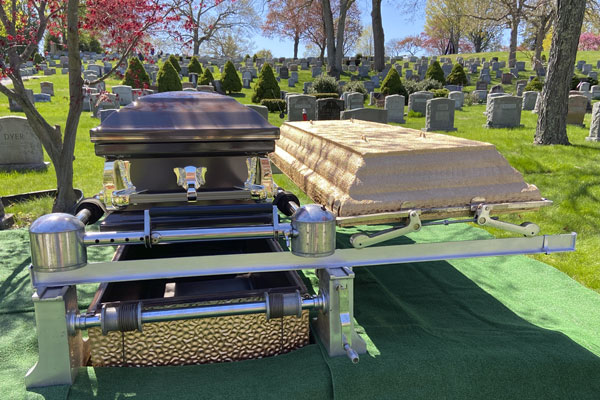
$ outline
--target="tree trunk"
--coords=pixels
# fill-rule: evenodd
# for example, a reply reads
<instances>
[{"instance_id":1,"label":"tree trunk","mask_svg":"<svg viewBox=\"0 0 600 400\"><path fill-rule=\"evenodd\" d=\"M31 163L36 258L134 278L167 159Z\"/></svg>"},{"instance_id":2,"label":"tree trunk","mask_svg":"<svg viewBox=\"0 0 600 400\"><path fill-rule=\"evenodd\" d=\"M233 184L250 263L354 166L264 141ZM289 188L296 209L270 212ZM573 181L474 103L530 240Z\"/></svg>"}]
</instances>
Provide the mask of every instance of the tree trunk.
<instances>
[{"instance_id":1,"label":"tree trunk","mask_svg":"<svg viewBox=\"0 0 600 400\"><path fill-rule=\"evenodd\" d=\"M193 30L193 39L192 37L193 43L193 55L198 57L199 53L200 42L199 37L199 29L200 28L196 27Z\"/></svg>"},{"instance_id":2,"label":"tree trunk","mask_svg":"<svg viewBox=\"0 0 600 400\"><path fill-rule=\"evenodd\" d=\"M543 50L543 44L544 36L545 36L543 28L540 25L537 30L536 35L534 47L535 47L535 52L534 59L537 60L541 60L541 54Z\"/></svg>"},{"instance_id":3,"label":"tree trunk","mask_svg":"<svg viewBox=\"0 0 600 400\"><path fill-rule=\"evenodd\" d=\"M326 45L324 43L321 47L320 45L320 54L319 58L323 63L325 62L324 57Z\"/></svg>"},{"instance_id":4,"label":"tree trunk","mask_svg":"<svg viewBox=\"0 0 600 400\"><path fill-rule=\"evenodd\" d=\"M67 117L60 155L54 163L57 180L58 193L53 206L53 212L66 212L71 211L77 200L73 187L73 164L77 130L82 110L83 95L82 91L83 85L83 80L81 76L81 63L79 51L68 51L69 63L69 109ZM67 45L69 49L79 49L78 19L79 0L69 0L67 7ZM55 128L60 136L60 129L57 125Z\"/></svg>"},{"instance_id":5,"label":"tree trunk","mask_svg":"<svg viewBox=\"0 0 600 400\"><path fill-rule=\"evenodd\" d=\"M374 45L374 64L375 70L379 71L383 71L385 64L385 45L384 32L382 24L381 7L381 0L372 0L372 10L371 14L372 20L372 25Z\"/></svg>"},{"instance_id":6,"label":"tree trunk","mask_svg":"<svg viewBox=\"0 0 600 400\"><path fill-rule=\"evenodd\" d=\"M322 13L325 32L327 47L327 63L329 67L329 76L337 76L340 74L336 69L336 50L334 28L333 21L333 17L329 0L322 0Z\"/></svg>"},{"instance_id":7,"label":"tree trunk","mask_svg":"<svg viewBox=\"0 0 600 400\"><path fill-rule=\"evenodd\" d=\"M541 96L542 96L534 142L536 144L561 144L566 145L570 144L568 138L566 128L566 118L568 110L568 99L572 75L584 16L586 0L556 0L556 18L549 58L548 70Z\"/></svg>"},{"instance_id":8,"label":"tree trunk","mask_svg":"<svg viewBox=\"0 0 600 400\"><path fill-rule=\"evenodd\" d=\"M518 36L518 30L520 22L520 18L517 16L513 16L511 19L510 46L509 44L509 66L514 67L516 60L516 56Z\"/></svg>"},{"instance_id":9,"label":"tree trunk","mask_svg":"<svg viewBox=\"0 0 600 400\"><path fill-rule=\"evenodd\" d=\"M296 59L298 58L298 50L300 37L298 33L296 33L294 37L294 54L293 58Z\"/></svg>"},{"instance_id":10,"label":"tree trunk","mask_svg":"<svg viewBox=\"0 0 600 400\"><path fill-rule=\"evenodd\" d=\"M340 7L338 19L337 30L336 44L335 65L336 77L338 77L342 70L342 64L344 44L345 34L345 24L347 11L350 6L354 0L340 0Z\"/></svg>"}]
</instances>

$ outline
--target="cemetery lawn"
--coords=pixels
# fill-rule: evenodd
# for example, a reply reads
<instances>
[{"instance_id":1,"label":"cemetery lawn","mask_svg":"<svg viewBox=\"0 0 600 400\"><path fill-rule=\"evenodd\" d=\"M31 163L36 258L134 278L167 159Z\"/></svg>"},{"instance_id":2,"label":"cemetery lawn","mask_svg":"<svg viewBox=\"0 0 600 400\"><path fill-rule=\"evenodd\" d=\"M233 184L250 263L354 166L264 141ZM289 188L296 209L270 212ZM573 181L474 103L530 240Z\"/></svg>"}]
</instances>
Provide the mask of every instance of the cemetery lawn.
<instances>
[{"instance_id":1,"label":"cemetery lawn","mask_svg":"<svg viewBox=\"0 0 600 400\"><path fill-rule=\"evenodd\" d=\"M600 260L595 253L600 246L600 211L597 206L600 201L600 143L585 142L590 122L590 113L585 116L585 128L568 125L568 136L573 146L534 146L532 142L538 116L528 111L522 111L522 129L488 129L483 127L485 105L466 106L455 114L455 127L459 130L448 134L469 139L493 143L514 167L523 174L525 181L537 185L543 196L554 201L554 205L533 213L501 217L507 221L517 223L529 221L539 224L543 234L578 232L577 252L532 256L541 261L552 265L591 289L600 292ZM74 172L74 186L83 190L86 196L92 196L100 191L103 159L95 156L93 146L89 140L89 130L98 125L99 120L91 118L90 113L84 112L81 117L75 151ZM0 173L0 196L39 190L55 188L56 181L52 165L46 172ZM37 107L50 123L64 125L68 108L67 75L54 75L26 82L26 87L34 89L35 94L40 92L39 81L54 81L56 94L51 103L38 103ZM51 211L52 204L50 198L21 204L7 208L7 212L16 214L18 226L25 226L39 216ZM288 88L287 81L280 82L280 89L292 92L302 92L303 83L312 80L310 71L299 71L299 81L294 88ZM600 56L600 52L580 52L577 57L595 65ZM405 127L420 129L425 126L425 118L415 118L407 117ZM242 93L233 96L243 104L250 104L252 89L243 89ZM10 115L7 98L0 95L0 116ZM277 113L269 113L269 121L278 127L283 121ZM488 53L480 55L489 58L497 55L502 60L507 58L506 53ZM513 235L499 230L489 230L498 237ZM521 72L519 79L527 79L531 71ZM513 85L505 85L505 91L514 92L514 78ZM120 82L108 79L107 84L108 88ZM520 52L517 59L525 61L527 56ZM215 69L214 78L219 80L220 72ZM285 188L285 179L280 179L278 183ZM349 76L342 75L342 80L350 81ZM469 86L465 91L472 91L475 87ZM492 78L492 85L499 83ZM473 55L461 55L466 59ZM20 112L12 115L25 115Z\"/></svg>"}]
</instances>

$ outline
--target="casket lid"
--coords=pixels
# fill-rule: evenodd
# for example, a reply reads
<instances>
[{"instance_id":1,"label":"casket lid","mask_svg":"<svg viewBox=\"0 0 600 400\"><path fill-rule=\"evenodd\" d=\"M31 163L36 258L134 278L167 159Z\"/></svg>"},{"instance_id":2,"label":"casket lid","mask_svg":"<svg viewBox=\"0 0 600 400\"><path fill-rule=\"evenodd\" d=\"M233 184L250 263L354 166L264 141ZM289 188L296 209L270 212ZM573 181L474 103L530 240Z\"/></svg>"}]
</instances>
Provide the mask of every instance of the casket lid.
<instances>
[{"instance_id":1,"label":"casket lid","mask_svg":"<svg viewBox=\"0 0 600 400\"><path fill-rule=\"evenodd\" d=\"M141 97L135 102L113 113L99 126L90 131L91 141L97 143L145 143L247 141L276 141L279 137L279 128L270 124L255 111L245 106L229 96L206 92L179 91L162 93Z\"/></svg>"}]
</instances>

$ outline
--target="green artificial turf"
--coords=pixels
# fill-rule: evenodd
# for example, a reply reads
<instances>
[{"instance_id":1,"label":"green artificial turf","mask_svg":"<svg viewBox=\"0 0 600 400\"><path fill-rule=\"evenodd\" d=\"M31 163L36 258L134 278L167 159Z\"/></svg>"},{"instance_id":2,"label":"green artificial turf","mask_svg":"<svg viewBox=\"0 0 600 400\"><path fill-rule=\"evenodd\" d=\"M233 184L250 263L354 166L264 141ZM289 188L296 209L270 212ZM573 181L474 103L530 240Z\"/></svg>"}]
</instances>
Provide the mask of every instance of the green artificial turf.
<instances>
[{"instance_id":1,"label":"green artificial turf","mask_svg":"<svg viewBox=\"0 0 600 400\"><path fill-rule=\"evenodd\" d=\"M525 256L487 258L394 265L355 269L355 320L368 345L368 354L361 355L360 364L354 365L345 357L329 358L318 342L282 356L232 363L178 367L142 368L81 368L74 385L24 391L23 376L36 359L36 336L30 298L31 290L26 269L28 261L25 230L0 232L0 260L0 361L0 397L10 399L30 398L61 399L185 399L208 398L246 399L251 398L377 399L396 398L425 399L437 398L552 399L595 399L600 390L600 314L600 295L584 287L554 268ZM482 230L460 224L432 227L396 240L395 244L451 240L488 239L491 235ZM374 232L387 226L339 229L337 248L349 247L349 235L358 231ZM89 286L80 291L80 304L83 308L90 301L93 288ZM110 251L106 248L91 256L96 260L110 258ZM314 274L307 273L307 279L314 281Z\"/></svg>"}]
</instances>

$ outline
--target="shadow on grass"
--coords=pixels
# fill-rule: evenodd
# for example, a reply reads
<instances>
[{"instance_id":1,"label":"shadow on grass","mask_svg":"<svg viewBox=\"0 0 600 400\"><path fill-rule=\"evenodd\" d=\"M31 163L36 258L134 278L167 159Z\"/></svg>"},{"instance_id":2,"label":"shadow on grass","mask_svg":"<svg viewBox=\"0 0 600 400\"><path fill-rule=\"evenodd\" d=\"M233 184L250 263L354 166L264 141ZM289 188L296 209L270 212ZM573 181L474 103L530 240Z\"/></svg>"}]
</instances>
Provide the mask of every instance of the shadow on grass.
<instances>
[{"instance_id":1,"label":"shadow on grass","mask_svg":"<svg viewBox=\"0 0 600 400\"><path fill-rule=\"evenodd\" d=\"M228 96L236 98L242 98L246 97L246 94L244 93L232 93L228 95Z\"/></svg>"}]
</instances>

